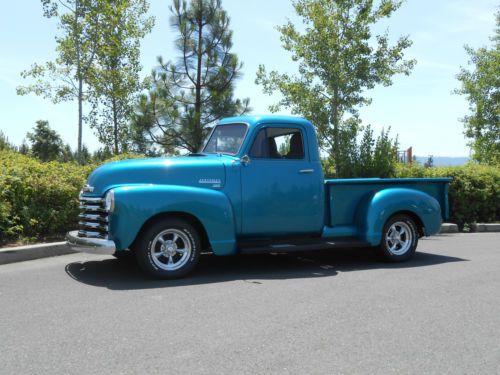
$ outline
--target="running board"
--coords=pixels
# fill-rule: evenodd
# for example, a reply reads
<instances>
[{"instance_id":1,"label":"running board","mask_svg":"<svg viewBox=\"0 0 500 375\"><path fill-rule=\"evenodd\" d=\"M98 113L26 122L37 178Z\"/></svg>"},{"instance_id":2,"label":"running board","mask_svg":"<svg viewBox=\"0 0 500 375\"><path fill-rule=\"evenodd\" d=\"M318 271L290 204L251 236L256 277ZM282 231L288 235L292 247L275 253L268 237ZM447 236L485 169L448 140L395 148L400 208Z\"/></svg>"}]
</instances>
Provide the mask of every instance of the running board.
<instances>
[{"instance_id":1,"label":"running board","mask_svg":"<svg viewBox=\"0 0 500 375\"><path fill-rule=\"evenodd\" d=\"M252 254L275 253L302 252L317 250L321 250L337 248L349 248L370 247L370 244L356 239L345 239L332 238L328 239L324 239L304 240L284 242L270 242L258 241L242 243L237 244L240 254Z\"/></svg>"}]
</instances>

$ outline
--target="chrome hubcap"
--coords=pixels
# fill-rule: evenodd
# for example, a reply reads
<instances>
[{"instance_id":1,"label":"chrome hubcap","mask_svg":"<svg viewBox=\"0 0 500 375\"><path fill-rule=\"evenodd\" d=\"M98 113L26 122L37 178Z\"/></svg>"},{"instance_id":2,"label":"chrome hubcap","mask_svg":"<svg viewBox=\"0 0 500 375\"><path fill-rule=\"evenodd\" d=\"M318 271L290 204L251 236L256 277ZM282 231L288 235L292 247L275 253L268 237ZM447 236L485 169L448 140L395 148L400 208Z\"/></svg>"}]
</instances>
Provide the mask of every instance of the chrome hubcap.
<instances>
[{"instance_id":1,"label":"chrome hubcap","mask_svg":"<svg viewBox=\"0 0 500 375\"><path fill-rule=\"evenodd\" d=\"M176 229L168 229L159 233L154 239L150 249L151 257L155 265L164 270L171 271L177 270L186 264L189 259L192 250L189 238L184 232Z\"/></svg>"},{"instance_id":2,"label":"chrome hubcap","mask_svg":"<svg viewBox=\"0 0 500 375\"><path fill-rule=\"evenodd\" d=\"M392 224L388 231L387 230L385 241L387 250L394 255L401 255L405 253L410 249L412 242L412 233L411 229L408 224L404 222L399 221Z\"/></svg>"}]
</instances>

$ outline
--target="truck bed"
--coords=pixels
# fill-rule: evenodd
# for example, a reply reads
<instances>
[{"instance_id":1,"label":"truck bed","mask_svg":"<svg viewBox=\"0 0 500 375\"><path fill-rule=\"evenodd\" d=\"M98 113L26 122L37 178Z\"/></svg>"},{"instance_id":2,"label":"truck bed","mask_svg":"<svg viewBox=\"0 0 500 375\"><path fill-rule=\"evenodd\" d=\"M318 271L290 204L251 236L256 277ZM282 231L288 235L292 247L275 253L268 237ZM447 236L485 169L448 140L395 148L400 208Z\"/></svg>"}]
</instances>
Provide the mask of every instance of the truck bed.
<instances>
[{"instance_id":1,"label":"truck bed","mask_svg":"<svg viewBox=\"0 0 500 375\"><path fill-rule=\"evenodd\" d=\"M368 178L364 179L329 179L325 180L325 187L327 215L328 220L327 225L331 227L336 227L340 230L345 230L345 235L351 235L349 228L354 225L357 209L363 200L379 191L390 188L402 188L418 190L431 196L437 200L441 207L442 219L445 220L448 216L449 212L448 201L448 185L451 179L447 178L403 178L391 179Z\"/></svg>"}]
</instances>

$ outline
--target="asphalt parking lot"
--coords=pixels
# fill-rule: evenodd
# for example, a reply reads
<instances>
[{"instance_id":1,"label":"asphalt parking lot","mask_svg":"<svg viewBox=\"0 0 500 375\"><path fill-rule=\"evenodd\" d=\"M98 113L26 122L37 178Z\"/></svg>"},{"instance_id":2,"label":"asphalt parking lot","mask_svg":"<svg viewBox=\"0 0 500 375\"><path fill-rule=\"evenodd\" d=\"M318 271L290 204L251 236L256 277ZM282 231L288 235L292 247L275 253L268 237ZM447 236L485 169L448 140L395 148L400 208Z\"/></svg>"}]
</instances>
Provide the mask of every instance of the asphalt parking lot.
<instances>
[{"instance_id":1,"label":"asphalt parking lot","mask_svg":"<svg viewBox=\"0 0 500 375\"><path fill-rule=\"evenodd\" d=\"M500 374L500 233L469 234L443 235L421 241L415 258L409 262L395 265L380 262L369 249L323 251L304 254L267 255L220 258L209 255L202 257L200 266L190 278L173 281L155 281L144 278L132 262L82 254L68 255L0 266L0 374L104 374L248 374L289 373L298 374L375 373Z\"/></svg>"}]
</instances>

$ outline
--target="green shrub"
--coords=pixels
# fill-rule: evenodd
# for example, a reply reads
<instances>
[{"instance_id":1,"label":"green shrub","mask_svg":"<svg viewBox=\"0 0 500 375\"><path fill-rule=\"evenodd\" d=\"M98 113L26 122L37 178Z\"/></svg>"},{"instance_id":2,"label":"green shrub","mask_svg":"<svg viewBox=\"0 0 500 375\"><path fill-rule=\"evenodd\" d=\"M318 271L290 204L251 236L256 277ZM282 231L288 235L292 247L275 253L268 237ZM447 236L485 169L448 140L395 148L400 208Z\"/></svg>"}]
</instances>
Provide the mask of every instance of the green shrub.
<instances>
[{"instance_id":1,"label":"green shrub","mask_svg":"<svg viewBox=\"0 0 500 375\"><path fill-rule=\"evenodd\" d=\"M76 227L79 210L78 194L88 175L98 165L91 165L81 166L74 163L51 162L45 163L33 158L12 151L2 150L0 154L0 244L21 240L37 240L53 237L61 237L67 231ZM109 160L117 160L129 158L138 158L133 153L115 157Z\"/></svg>"},{"instance_id":2,"label":"green shrub","mask_svg":"<svg viewBox=\"0 0 500 375\"><path fill-rule=\"evenodd\" d=\"M450 217L448 221L455 223L462 229L466 223L483 222L491 222L500 221L500 167L473 164L456 167L441 167L427 168L417 165L410 166L406 165L399 165L396 172L396 177L452 177L453 179L449 187Z\"/></svg>"},{"instance_id":3,"label":"green shrub","mask_svg":"<svg viewBox=\"0 0 500 375\"><path fill-rule=\"evenodd\" d=\"M75 225L78 213L78 193L81 188L90 169L89 167L81 167L74 164L57 162L43 163L27 156L12 152L0 151L0 244L21 238L40 238L60 235L68 228Z\"/></svg>"}]
</instances>

